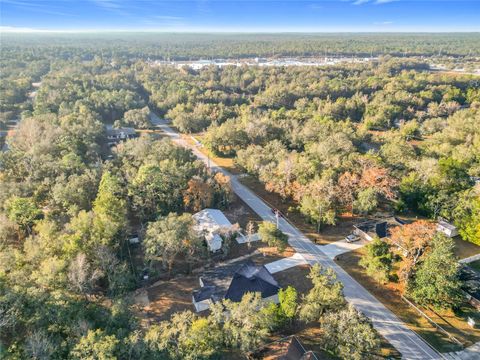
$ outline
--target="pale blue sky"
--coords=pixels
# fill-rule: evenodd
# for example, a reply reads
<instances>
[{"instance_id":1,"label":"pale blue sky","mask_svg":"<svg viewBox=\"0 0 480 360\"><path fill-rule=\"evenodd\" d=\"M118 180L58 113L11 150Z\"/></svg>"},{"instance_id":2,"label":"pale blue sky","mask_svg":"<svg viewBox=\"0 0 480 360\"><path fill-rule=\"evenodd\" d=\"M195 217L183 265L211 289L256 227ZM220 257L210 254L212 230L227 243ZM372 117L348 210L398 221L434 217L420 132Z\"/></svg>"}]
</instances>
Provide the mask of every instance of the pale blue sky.
<instances>
[{"instance_id":1,"label":"pale blue sky","mask_svg":"<svg viewBox=\"0 0 480 360\"><path fill-rule=\"evenodd\" d=\"M367 31L383 32L402 31L480 31L480 0L458 1L444 0L346 0L288 1L266 0L255 1L247 0L200 0L196 1L128 0L0 0L1 7L0 24L3 30L81 30L103 30L178 31L193 32L197 31L270 32L290 31L305 32L342 31L346 32Z\"/></svg>"}]
</instances>

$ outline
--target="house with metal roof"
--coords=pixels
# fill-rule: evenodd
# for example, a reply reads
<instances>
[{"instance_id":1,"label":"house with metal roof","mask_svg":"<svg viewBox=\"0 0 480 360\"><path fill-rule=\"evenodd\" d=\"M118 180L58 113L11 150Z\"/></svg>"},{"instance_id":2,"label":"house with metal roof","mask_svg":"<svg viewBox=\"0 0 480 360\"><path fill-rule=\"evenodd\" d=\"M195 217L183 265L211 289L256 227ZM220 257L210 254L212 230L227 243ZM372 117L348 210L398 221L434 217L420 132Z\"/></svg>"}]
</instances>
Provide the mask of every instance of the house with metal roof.
<instances>
[{"instance_id":1,"label":"house with metal roof","mask_svg":"<svg viewBox=\"0 0 480 360\"><path fill-rule=\"evenodd\" d=\"M194 227L196 231L204 236L210 251L215 252L221 249L223 242L222 236L231 236L232 232L235 232L235 229L231 222L227 219L221 210L207 208L193 215L193 218L196 223Z\"/></svg>"},{"instance_id":2,"label":"house with metal roof","mask_svg":"<svg viewBox=\"0 0 480 360\"><path fill-rule=\"evenodd\" d=\"M262 265L255 265L250 259L231 263L216 267L205 272L199 277L200 288L193 291L193 303L197 312L207 310L211 304L227 299L238 303L246 293L253 292L259 292L263 300L278 303L278 293L280 287L269 271Z\"/></svg>"},{"instance_id":3,"label":"house with metal roof","mask_svg":"<svg viewBox=\"0 0 480 360\"><path fill-rule=\"evenodd\" d=\"M115 128L110 125L106 125L106 135L108 142L109 145L115 145L115 144L128 139L133 138L137 136L136 132L134 128L126 127Z\"/></svg>"}]
</instances>

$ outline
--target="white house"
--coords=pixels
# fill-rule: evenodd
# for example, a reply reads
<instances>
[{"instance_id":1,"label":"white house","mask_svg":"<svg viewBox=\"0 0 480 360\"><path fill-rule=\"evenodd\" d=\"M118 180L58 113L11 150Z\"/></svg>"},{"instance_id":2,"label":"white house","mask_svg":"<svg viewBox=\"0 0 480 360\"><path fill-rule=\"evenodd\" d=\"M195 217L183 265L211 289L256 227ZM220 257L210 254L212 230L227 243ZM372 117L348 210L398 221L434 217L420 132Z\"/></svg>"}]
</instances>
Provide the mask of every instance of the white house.
<instances>
[{"instance_id":1,"label":"white house","mask_svg":"<svg viewBox=\"0 0 480 360\"><path fill-rule=\"evenodd\" d=\"M213 252L217 251L221 249L223 240L220 234L225 234L234 231L234 227L231 223L225 216L221 210L207 208L193 215L193 218L197 224L193 227L197 232L202 233L205 237L209 250Z\"/></svg>"},{"instance_id":2,"label":"white house","mask_svg":"<svg viewBox=\"0 0 480 360\"><path fill-rule=\"evenodd\" d=\"M442 232L447 235L447 237L451 238L457 236L458 234L458 229L452 224L451 224L444 220L439 220L437 226L437 231Z\"/></svg>"}]
</instances>

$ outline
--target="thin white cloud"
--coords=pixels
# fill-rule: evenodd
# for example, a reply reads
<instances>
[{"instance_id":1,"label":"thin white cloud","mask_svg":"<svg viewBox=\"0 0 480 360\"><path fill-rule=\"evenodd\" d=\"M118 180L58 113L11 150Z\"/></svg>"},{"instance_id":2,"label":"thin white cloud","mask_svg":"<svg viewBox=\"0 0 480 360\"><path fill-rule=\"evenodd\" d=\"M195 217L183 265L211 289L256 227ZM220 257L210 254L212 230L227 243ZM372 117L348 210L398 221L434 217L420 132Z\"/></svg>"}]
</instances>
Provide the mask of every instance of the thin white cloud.
<instances>
[{"instance_id":1,"label":"thin white cloud","mask_svg":"<svg viewBox=\"0 0 480 360\"><path fill-rule=\"evenodd\" d=\"M118 9L122 8L122 7L121 3L116 0L91 0L93 3L100 7L111 10Z\"/></svg>"},{"instance_id":2,"label":"thin white cloud","mask_svg":"<svg viewBox=\"0 0 480 360\"><path fill-rule=\"evenodd\" d=\"M154 16L154 18L162 20L184 20L184 17L172 16L160 15L158 16Z\"/></svg>"},{"instance_id":3,"label":"thin white cloud","mask_svg":"<svg viewBox=\"0 0 480 360\"><path fill-rule=\"evenodd\" d=\"M397 1L399 0L356 0L352 2L354 5L373 4L382 5L380 4L385 4Z\"/></svg>"},{"instance_id":4,"label":"thin white cloud","mask_svg":"<svg viewBox=\"0 0 480 360\"><path fill-rule=\"evenodd\" d=\"M74 14L63 11L55 10L59 7L54 6L50 6L47 8L42 4L24 1L12 0L0 0L0 2L4 4L8 4L20 9L31 12L62 16L77 16Z\"/></svg>"},{"instance_id":5,"label":"thin white cloud","mask_svg":"<svg viewBox=\"0 0 480 360\"><path fill-rule=\"evenodd\" d=\"M391 21L382 21L380 22L374 22L374 25L390 25L394 23Z\"/></svg>"},{"instance_id":6,"label":"thin white cloud","mask_svg":"<svg viewBox=\"0 0 480 360\"><path fill-rule=\"evenodd\" d=\"M0 33L53 33L58 32L60 31L53 30L41 29L37 29L25 27L5 26L0 26Z\"/></svg>"}]
</instances>

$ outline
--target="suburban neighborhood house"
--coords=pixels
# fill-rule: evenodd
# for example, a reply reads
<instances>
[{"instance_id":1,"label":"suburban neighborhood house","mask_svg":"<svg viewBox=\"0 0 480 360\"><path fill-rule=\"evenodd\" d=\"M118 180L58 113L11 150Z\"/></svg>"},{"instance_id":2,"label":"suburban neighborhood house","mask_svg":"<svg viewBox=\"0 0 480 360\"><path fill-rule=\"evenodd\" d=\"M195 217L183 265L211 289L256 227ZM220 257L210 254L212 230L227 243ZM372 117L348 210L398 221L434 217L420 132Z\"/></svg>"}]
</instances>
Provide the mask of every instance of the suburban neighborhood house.
<instances>
[{"instance_id":1,"label":"suburban neighborhood house","mask_svg":"<svg viewBox=\"0 0 480 360\"><path fill-rule=\"evenodd\" d=\"M193 219L195 220L196 224L194 228L198 232L204 235L208 247L210 251L215 252L221 249L223 241L222 235L225 236L230 235L235 232L235 228L225 216L221 210L207 208L193 215Z\"/></svg>"},{"instance_id":2,"label":"suburban neighborhood house","mask_svg":"<svg viewBox=\"0 0 480 360\"><path fill-rule=\"evenodd\" d=\"M354 225L354 229L353 233L361 238L366 240L371 241L376 237L382 239L388 237L390 228L403 225L406 223L401 220L395 217L390 217L385 219L371 220L365 221L361 223Z\"/></svg>"},{"instance_id":3,"label":"suburban neighborhood house","mask_svg":"<svg viewBox=\"0 0 480 360\"><path fill-rule=\"evenodd\" d=\"M246 293L252 292L256 292L260 293L263 300L278 303L278 292L280 288L277 282L268 270L263 265L259 266L254 264L251 260L245 260L216 267L207 271L200 276L199 280L201 288L193 291L193 303L197 312L207 310L211 304L226 299L236 302L239 302Z\"/></svg>"},{"instance_id":4,"label":"suburban neighborhood house","mask_svg":"<svg viewBox=\"0 0 480 360\"><path fill-rule=\"evenodd\" d=\"M289 336L289 337L281 339L266 345L254 353L252 357L253 359L276 360L318 360L317 356L311 351L307 351L303 345L300 341L296 336Z\"/></svg>"},{"instance_id":5,"label":"suburban neighborhood house","mask_svg":"<svg viewBox=\"0 0 480 360\"><path fill-rule=\"evenodd\" d=\"M113 126L107 126L106 129L106 134L108 142L108 145L114 145L119 142L132 138L136 137L136 132L134 128L127 127L115 128L111 127Z\"/></svg>"}]
</instances>

